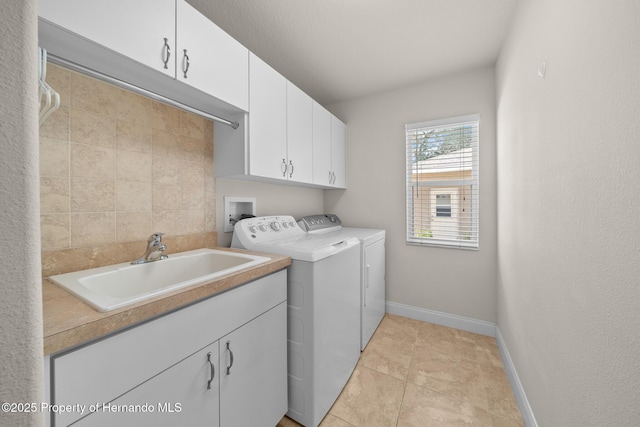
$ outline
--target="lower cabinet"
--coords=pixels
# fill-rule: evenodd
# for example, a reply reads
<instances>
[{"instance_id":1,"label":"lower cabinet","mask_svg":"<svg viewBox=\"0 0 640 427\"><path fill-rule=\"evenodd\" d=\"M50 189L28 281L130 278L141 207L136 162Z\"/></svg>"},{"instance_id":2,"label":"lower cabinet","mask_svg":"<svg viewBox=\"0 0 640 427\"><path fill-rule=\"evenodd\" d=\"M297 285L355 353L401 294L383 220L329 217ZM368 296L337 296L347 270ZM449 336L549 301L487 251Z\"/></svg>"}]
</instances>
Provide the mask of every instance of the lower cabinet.
<instances>
[{"instance_id":1,"label":"lower cabinet","mask_svg":"<svg viewBox=\"0 0 640 427\"><path fill-rule=\"evenodd\" d=\"M69 407L68 411L52 414L51 425L142 427L151 426L274 427L287 411L287 334L286 271L284 270L240 286L216 296L74 350L54 355L50 359L50 404Z\"/></svg>"},{"instance_id":2,"label":"lower cabinet","mask_svg":"<svg viewBox=\"0 0 640 427\"><path fill-rule=\"evenodd\" d=\"M100 409L72 425L92 427L131 426L205 426L216 427L220 425L219 396L218 341L184 360L111 402L102 403Z\"/></svg>"},{"instance_id":3,"label":"lower cabinet","mask_svg":"<svg viewBox=\"0 0 640 427\"><path fill-rule=\"evenodd\" d=\"M221 426L276 426L288 409L287 399L282 400L282 396L287 396L287 372L286 357L287 341L286 334L274 338L272 330L286 330L287 306L283 303L264 314L259 318L236 330L220 340L220 416Z\"/></svg>"}]
</instances>

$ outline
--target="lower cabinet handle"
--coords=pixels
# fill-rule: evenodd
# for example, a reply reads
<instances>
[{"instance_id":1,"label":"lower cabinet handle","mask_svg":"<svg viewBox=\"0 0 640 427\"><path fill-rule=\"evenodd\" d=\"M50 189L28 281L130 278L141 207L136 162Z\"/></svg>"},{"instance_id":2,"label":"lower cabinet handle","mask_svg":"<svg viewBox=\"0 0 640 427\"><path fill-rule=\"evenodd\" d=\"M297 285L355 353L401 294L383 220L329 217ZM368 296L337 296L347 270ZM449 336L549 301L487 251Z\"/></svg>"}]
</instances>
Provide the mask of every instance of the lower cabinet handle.
<instances>
[{"instance_id":1,"label":"lower cabinet handle","mask_svg":"<svg viewBox=\"0 0 640 427\"><path fill-rule=\"evenodd\" d=\"M333 176L331 171L329 171L329 184L333 184L332 183Z\"/></svg>"},{"instance_id":2,"label":"lower cabinet handle","mask_svg":"<svg viewBox=\"0 0 640 427\"><path fill-rule=\"evenodd\" d=\"M284 158L283 158L281 166L281 170L283 174L283 177L286 177L286 173L287 173L288 166Z\"/></svg>"},{"instance_id":3,"label":"lower cabinet handle","mask_svg":"<svg viewBox=\"0 0 640 427\"><path fill-rule=\"evenodd\" d=\"M294 166L291 160L290 160L289 164L290 166L290 171L289 178L291 178L293 174L294 170Z\"/></svg>"},{"instance_id":4,"label":"lower cabinet handle","mask_svg":"<svg viewBox=\"0 0 640 427\"><path fill-rule=\"evenodd\" d=\"M211 374L209 379L207 382L207 388L208 390L211 389L211 383L213 382L215 375L215 368L213 362L211 361L211 357L212 353L210 351L207 355L207 360L210 366Z\"/></svg>"},{"instance_id":5,"label":"lower cabinet handle","mask_svg":"<svg viewBox=\"0 0 640 427\"><path fill-rule=\"evenodd\" d=\"M230 356L230 362L228 367L227 368L227 375L230 375L230 371L232 366L233 366L234 360L233 353L230 347L230 341L227 341L226 343L226 347L229 352Z\"/></svg>"}]
</instances>

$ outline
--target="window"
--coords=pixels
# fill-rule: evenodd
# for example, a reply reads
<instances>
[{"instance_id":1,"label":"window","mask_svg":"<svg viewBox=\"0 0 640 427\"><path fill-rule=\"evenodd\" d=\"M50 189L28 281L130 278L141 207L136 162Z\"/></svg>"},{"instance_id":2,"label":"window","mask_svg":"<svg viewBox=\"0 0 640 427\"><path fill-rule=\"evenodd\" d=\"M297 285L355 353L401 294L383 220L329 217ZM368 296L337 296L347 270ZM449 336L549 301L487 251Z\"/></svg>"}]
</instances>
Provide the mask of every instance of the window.
<instances>
[{"instance_id":1,"label":"window","mask_svg":"<svg viewBox=\"0 0 640 427\"><path fill-rule=\"evenodd\" d=\"M406 124L406 214L407 244L443 246L473 249L478 249L479 163L478 151L479 115L466 116L411 124Z\"/></svg>"}]
</instances>

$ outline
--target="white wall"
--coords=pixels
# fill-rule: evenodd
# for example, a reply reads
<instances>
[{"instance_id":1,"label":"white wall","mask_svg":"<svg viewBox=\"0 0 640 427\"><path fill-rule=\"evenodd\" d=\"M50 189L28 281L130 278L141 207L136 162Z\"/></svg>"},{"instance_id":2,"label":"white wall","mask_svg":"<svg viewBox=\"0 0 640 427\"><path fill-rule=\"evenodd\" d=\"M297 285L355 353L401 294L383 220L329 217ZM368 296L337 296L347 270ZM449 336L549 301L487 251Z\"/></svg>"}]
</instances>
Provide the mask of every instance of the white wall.
<instances>
[{"instance_id":1,"label":"white wall","mask_svg":"<svg viewBox=\"0 0 640 427\"><path fill-rule=\"evenodd\" d=\"M260 216L271 215L291 215L298 219L303 216L324 213L323 190L284 185L279 185L221 178L216 178L216 226L218 234L218 245L229 247L232 237L232 233L223 233L224 219L224 196L241 197L256 197L256 215Z\"/></svg>"},{"instance_id":2,"label":"white wall","mask_svg":"<svg viewBox=\"0 0 640 427\"><path fill-rule=\"evenodd\" d=\"M640 426L640 13L640 2L633 0L523 0L497 65L498 178L499 256L498 322L539 426ZM545 80L536 75L540 62L548 62Z\"/></svg>"},{"instance_id":3,"label":"white wall","mask_svg":"<svg viewBox=\"0 0 640 427\"><path fill-rule=\"evenodd\" d=\"M43 398L43 353L40 261L37 98L37 26L36 22L37 4L35 0L18 1L1 0L2 22L0 29L1 51L0 76L0 144L2 152L0 159L0 250L0 375L0 402L41 402ZM0 426L33 426L43 424L43 413L7 413L0 411Z\"/></svg>"},{"instance_id":4,"label":"white wall","mask_svg":"<svg viewBox=\"0 0 640 427\"><path fill-rule=\"evenodd\" d=\"M493 67L428 82L420 85L329 106L330 110L347 123L347 190L330 190L325 192L325 211L338 214L346 226L382 228L387 229L387 300L398 303L491 322L495 321L496 243L496 174L495 151L495 81ZM405 148L404 124L465 114L480 113L480 251L471 251L440 248L408 246L405 242Z\"/></svg>"}]
</instances>

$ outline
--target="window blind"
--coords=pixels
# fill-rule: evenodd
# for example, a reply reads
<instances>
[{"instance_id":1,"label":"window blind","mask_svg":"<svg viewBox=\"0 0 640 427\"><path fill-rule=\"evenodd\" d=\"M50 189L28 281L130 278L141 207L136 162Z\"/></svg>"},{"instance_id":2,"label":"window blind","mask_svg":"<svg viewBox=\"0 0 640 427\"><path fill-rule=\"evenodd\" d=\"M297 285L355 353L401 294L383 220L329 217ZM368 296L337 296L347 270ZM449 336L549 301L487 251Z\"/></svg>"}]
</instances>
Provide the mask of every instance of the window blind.
<instances>
[{"instance_id":1,"label":"window blind","mask_svg":"<svg viewBox=\"0 0 640 427\"><path fill-rule=\"evenodd\" d=\"M479 137L479 115L464 116L405 125L406 138L406 240L408 244L441 246L473 249L477 249L479 244L479 166L478 145Z\"/></svg>"}]
</instances>

